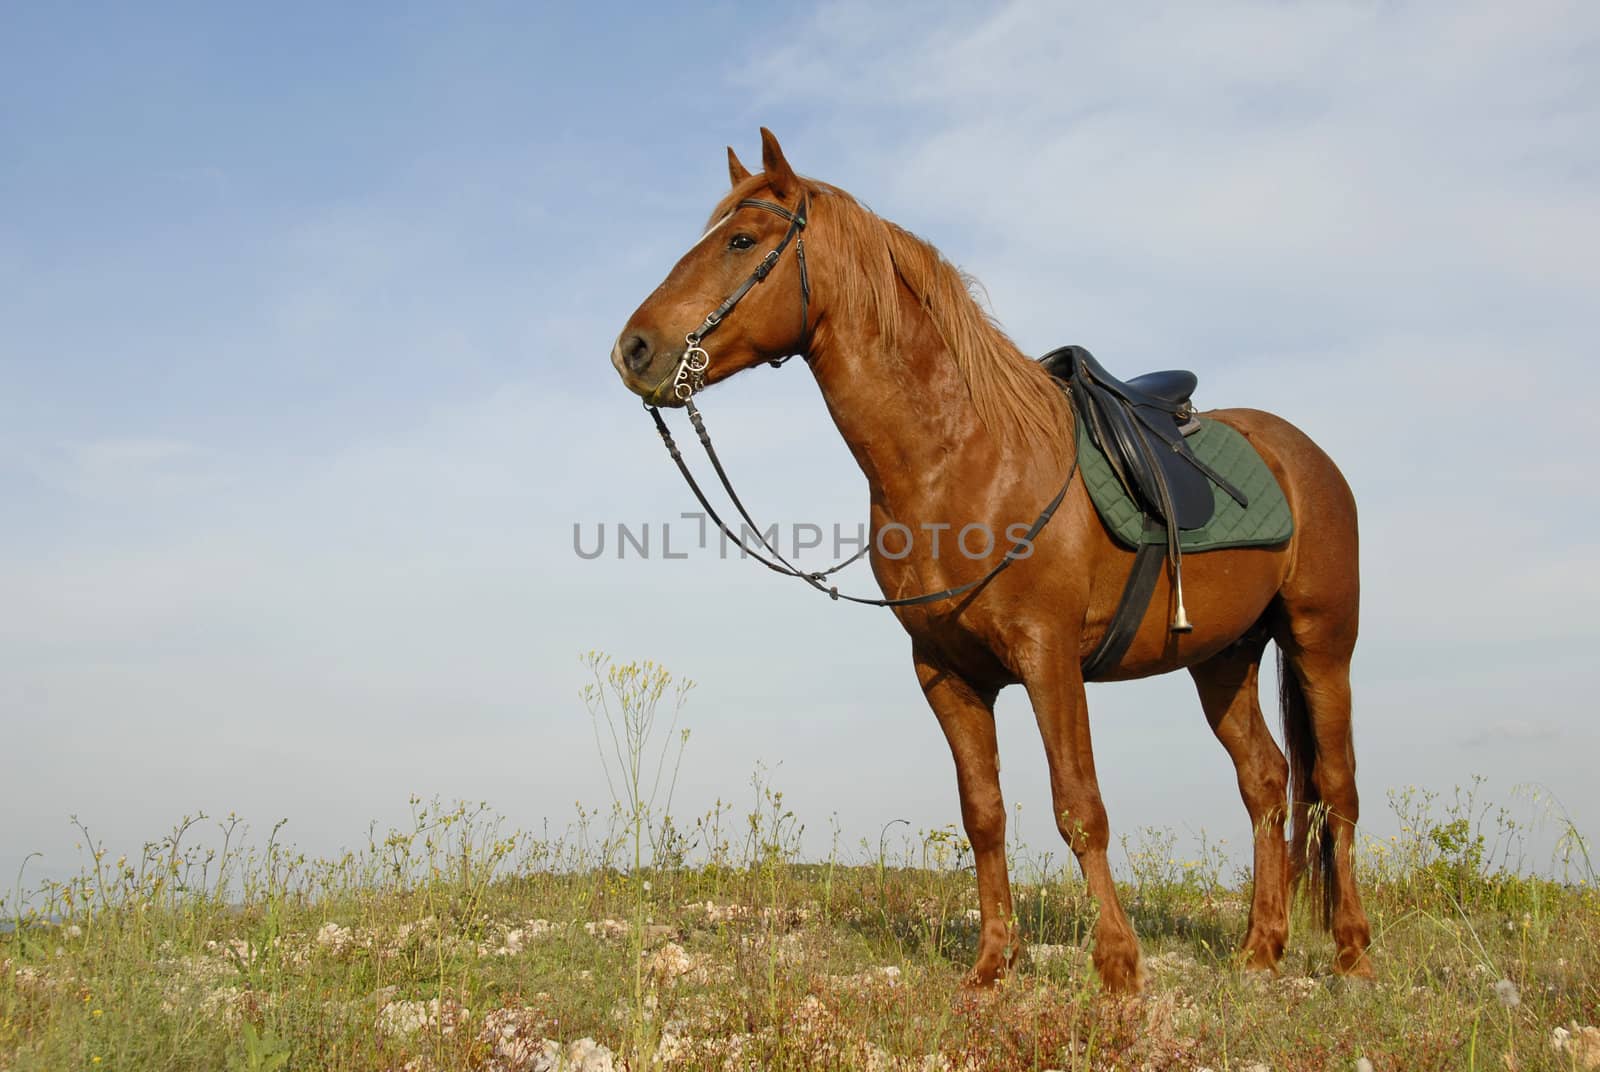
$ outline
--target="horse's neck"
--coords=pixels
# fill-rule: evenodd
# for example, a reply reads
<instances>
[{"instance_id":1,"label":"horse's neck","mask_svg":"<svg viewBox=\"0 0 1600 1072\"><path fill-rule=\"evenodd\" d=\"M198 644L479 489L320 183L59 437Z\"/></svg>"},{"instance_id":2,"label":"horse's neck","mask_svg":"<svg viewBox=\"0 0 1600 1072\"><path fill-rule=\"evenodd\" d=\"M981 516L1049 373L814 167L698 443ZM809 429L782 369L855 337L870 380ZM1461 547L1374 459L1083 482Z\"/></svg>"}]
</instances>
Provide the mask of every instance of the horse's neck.
<instances>
[{"instance_id":1,"label":"horse's neck","mask_svg":"<svg viewBox=\"0 0 1600 1072\"><path fill-rule=\"evenodd\" d=\"M924 511L939 509L943 497L959 491L971 496L970 482L945 479L954 467L985 473L1003 473L1004 449L981 421L964 378L927 314L913 303L903 311L901 335L893 351L883 345L872 325L827 325L815 338L810 363L833 419L868 480L874 500L898 520L909 521Z\"/></svg>"}]
</instances>

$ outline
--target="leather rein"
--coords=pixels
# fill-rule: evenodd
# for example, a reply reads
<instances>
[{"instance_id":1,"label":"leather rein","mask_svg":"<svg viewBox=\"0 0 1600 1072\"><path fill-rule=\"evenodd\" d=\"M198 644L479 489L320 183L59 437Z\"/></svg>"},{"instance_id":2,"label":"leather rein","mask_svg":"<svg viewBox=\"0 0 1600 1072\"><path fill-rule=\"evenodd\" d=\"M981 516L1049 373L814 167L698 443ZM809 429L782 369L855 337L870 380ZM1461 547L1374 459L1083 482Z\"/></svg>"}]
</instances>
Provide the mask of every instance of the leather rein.
<instances>
[{"instance_id":1,"label":"leather rein","mask_svg":"<svg viewBox=\"0 0 1600 1072\"><path fill-rule=\"evenodd\" d=\"M1030 556L1032 542L1049 522L1065 498L1078 468L1075 451L1064 483L1023 536L1015 541L1004 557L976 581L913 597L875 598L849 595L824 582L829 576L868 554L871 540L854 555L823 571L804 571L792 565L766 537L738 497L714 447L693 395L704 387L710 356L701 344L753 288L766 279L792 240L795 247L800 279L801 330L800 345L804 346L809 325L810 288L801 234L807 223L809 199L804 193L794 212L774 202L754 198L741 200L736 207L753 207L769 211L789 221L787 232L750 275L685 338L686 348L671 376L675 397L682 401L724 491L766 554L748 548L721 518L694 477L675 442L658 407L647 401L643 403L672 459L704 511L722 533L763 566L776 573L797 578L831 598L869 606L898 607L921 605L955 598L986 585L1018 559ZM770 360L772 367L781 367L794 353Z\"/></svg>"}]
</instances>

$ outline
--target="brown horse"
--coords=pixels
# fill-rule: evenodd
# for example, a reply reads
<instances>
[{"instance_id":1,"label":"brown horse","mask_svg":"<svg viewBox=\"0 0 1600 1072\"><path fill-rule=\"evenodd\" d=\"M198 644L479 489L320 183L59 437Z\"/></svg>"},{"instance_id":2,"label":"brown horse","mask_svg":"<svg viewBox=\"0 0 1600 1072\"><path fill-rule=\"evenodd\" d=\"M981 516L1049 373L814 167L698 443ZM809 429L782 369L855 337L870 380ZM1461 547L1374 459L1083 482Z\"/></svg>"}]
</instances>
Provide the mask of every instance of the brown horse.
<instances>
[{"instance_id":1,"label":"brown horse","mask_svg":"<svg viewBox=\"0 0 1600 1072\"><path fill-rule=\"evenodd\" d=\"M668 405L752 366L798 353L810 366L831 416L870 483L871 532L944 533L943 549L926 539L887 541L902 556L871 555L873 574L886 597L910 596L982 580L1009 545L1002 540L986 561L948 552L952 536L971 524L993 534L1030 523L1069 477L1075 460L1074 414L1058 384L1014 345L972 299L966 278L929 245L828 185L796 175L770 132L763 128L763 173L751 175L728 150L732 188L713 212L709 230L626 322L611 358L627 387L651 404ZM1335 970L1370 976L1369 931L1350 859L1358 810L1348 677L1358 621L1357 522L1352 493L1331 459L1297 428L1266 412L1236 408L1206 414L1242 432L1273 470L1294 513L1295 535L1280 547L1213 551L1187 558L1184 587L1196 620L1192 633L1169 631L1173 587L1165 576L1131 646L1107 679L1134 679L1187 668L1212 729L1232 760L1254 831L1254 891L1241 957L1250 968L1274 969L1286 945L1290 891L1301 876L1336 944ZM1133 559L1106 531L1079 480L1025 558L960 597L894 610L909 635L916 673L954 755L964 827L974 853L983 924L971 982L988 985L1010 969L1018 938L1008 876L993 704L1001 687L1020 682L1027 690L1045 746L1057 823L1100 907L1092 958L1106 988L1137 991L1143 979L1137 940L1118 899L1107 855L1109 829L1092 755L1082 664L1109 624ZM1259 665L1268 639L1278 644L1286 760L1264 722L1258 696ZM705 316L737 291L738 308L715 321Z\"/></svg>"}]
</instances>

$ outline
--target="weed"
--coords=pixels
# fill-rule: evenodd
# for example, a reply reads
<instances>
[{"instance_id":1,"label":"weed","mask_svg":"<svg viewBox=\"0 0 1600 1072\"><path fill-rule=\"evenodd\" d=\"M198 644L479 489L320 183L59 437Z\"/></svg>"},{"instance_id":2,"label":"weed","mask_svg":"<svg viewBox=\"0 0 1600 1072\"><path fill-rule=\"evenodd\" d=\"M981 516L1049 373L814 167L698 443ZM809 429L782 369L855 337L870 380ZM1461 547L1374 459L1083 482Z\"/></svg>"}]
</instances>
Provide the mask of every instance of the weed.
<instances>
[{"instance_id":1,"label":"weed","mask_svg":"<svg viewBox=\"0 0 1600 1072\"><path fill-rule=\"evenodd\" d=\"M977 939L970 848L958 832L892 823L851 853L835 820L828 860L811 864L800 855L802 825L767 769L755 772L748 809L720 803L689 823L671 819L671 789L684 739L676 724L684 691L649 664L591 664L604 695L595 726L617 801L609 814L581 809L564 830L510 831L488 805L413 799L408 827L369 831L363 846L329 859L307 858L275 824L259 839L234 815L217 822L189 815L131 859L112 859L83 825L80 873L29 887L22 873L0 911L0 1069L328 1070L517 1070L580 1064L610 1046L626 1069L1216 1069L1433 1068L1580 1069L1600 1047L1600 900L1587 843L1546 792L1529 792L1537 814L1526 822L1484 802L1478 783L1451 795L1404 789L1390 797L1402 833L1363 844L1357 860L1373 925L1377 981L1357 984L1330 975L1331 941L1299 919L1278 976L1243 973L1232 959L1251 899L1248 876L1228 875L1226 848L1201 834L1191 846L1169 831L1142 830L1127 841L1121 892L1142 939L1151 986L1139 1000L1102 995L1088 963L1096 910L1065 853L1034 855L1012 842L1017 928L1029 955L1002 987L976 995L961 988ZM1534 865L1539 823L1554 824L1554 857Z\"/></svg>"}]
</instances>

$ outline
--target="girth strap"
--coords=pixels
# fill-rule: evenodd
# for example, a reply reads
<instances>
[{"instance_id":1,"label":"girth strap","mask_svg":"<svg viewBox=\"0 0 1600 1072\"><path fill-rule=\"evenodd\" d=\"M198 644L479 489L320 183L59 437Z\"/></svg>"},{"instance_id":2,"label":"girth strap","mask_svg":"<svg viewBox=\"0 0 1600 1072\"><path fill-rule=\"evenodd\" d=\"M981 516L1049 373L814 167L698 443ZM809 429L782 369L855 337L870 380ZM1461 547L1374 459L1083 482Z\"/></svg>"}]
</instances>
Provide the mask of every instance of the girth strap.
<instances>
[{"instance_id":1,"label":"girth strap","mask_svg":"<svg viewBox=\"0 0 1600 1072\"><path fill-rule=\"evenodd\" d=\"M1117 666L1134 639L1146 613L1162 570L1166 548L1163 543L1141 542L1118 604L1098 646L1082 663L1082 676L1085 681L1092 681ZM1155 524L1146 518L1146 532Z\"/></svg>"}]
</instances>

